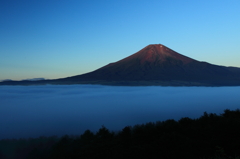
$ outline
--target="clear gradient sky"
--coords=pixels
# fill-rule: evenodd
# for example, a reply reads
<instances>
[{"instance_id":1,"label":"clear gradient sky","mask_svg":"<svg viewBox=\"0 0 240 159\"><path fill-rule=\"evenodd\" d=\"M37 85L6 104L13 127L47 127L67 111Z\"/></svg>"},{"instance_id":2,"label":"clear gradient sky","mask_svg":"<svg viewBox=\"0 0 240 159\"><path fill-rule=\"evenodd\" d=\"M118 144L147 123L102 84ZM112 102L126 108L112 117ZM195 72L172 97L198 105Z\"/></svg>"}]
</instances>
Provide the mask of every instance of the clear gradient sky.
<instances>
[{"instance_id":1,"label":"clear gradient sky","mask_svg":"<svg viewBox=\"0 0 240 159\"><path fill-rule=\"evenodd\" d=\"M30 78L44 78L51 79L77 75L92 71L109 63L117 61L138 51L147 45L152 44L162 44L184 55L200 61L205 61L210 63L219 65L240 67L240 0L0 0L0 80L9 79L18 80Z\"/></svg>"}]
</instances>

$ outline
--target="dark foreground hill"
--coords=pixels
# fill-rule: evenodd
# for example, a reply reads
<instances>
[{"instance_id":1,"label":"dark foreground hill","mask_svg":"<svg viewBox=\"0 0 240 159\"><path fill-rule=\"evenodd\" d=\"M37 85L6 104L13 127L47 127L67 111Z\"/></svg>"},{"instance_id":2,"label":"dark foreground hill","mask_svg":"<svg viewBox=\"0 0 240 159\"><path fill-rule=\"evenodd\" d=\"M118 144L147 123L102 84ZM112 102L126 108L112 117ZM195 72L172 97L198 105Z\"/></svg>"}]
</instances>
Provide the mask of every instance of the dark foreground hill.
<instances>
[{"instance_id":1,"label":"dark foreground hill","mask_svg":"<svg viewBox=\"0 0 240 159\"><path fill-rule=\"evenodd\" d=\"M185 85L189 86L193 85L218 86L223 86L240 85L240 68L232 67L227 67L215 65L205 62L201 62L185 56L178 53L163 45L159 44L149 45L132 55L114 63L109 64L92 72L80 75L59 79L46 81L30 82L28 83L34 83L39 84L43 83L62 84L74 84L78 83L95 84L124 85ZM9 81L4 84L14 83L15 82Z\"/></svg>"},{"instance_id":2,"label":"dark foreground hill","mask_svg":"<svg viewBox=\"0 0 240 159\"><path fill-rule=\"evenodd\" d=\"M171 120L162 121L132 126L127 126L118 132L112 132L105 127L100 128L97 132L91 132L90 130L86 130L82 135L76 136L65 136L60 139L53 137L41 137L37 139L0 140L0 158L3 159L82 159L95 159L97 158L112 159L176 159L180 158L189 159L239 159L240 155L240 111L238 110L233 111L225 110L223 114L218 115L205 113L199 118L195 119L186 118L181 118L179 121Z\"/></svg>"}]
</instances>

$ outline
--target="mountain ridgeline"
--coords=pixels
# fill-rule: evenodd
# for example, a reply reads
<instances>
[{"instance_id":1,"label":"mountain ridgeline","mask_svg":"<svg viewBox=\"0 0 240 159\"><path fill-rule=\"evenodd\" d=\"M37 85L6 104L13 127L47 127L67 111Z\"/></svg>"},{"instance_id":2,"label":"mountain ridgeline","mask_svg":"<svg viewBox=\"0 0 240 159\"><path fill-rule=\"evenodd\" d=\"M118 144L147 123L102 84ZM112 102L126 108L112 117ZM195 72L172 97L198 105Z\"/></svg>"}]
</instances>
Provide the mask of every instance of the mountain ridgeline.
<instances>
[{"instance_id":1,"label":"mountain ridgeline","mask_svg":"<svg viewBox=\"0 0 240 159\"><path fill-rule=\"evenodd\" d=\"M240 68L232 67L227 67L210 64L206 62L201 62L185 56L178 53L163 45L159 44L155 44L153 45L149 45L134 54L114 63L109 64L92 72L81 75L60 79L63 81L75 82L80 81L106 81L118 83L127 83L134 84L134 83L150 85L160 84L167 85L223 85L240 85Z\"/></svg>"},{"instance_id":2,"label":"mountain ridgeline","mask_svg":"<svg viewBox=\"0 0 240 159\"><path fill-rule=\"evenodd\" d=\"M111 63L94 71L85 74L64 78L52 80L44 80L36 82L29 81L30 84L42 84L46 83L55 84L96 84L119 85L165 85L174 86L178 85L193 86L240 86L240 68L234 67L228 67L210 64L210 63L198 61L180 54L163 45L159 44L153 44L147 46L139 51L123 59L113 63ZM11 81L9 82L5 82L6 85L8 83L12 84L15 82ZM25 84L27 83L25 80Z\"/></svg>"}]
</instances>

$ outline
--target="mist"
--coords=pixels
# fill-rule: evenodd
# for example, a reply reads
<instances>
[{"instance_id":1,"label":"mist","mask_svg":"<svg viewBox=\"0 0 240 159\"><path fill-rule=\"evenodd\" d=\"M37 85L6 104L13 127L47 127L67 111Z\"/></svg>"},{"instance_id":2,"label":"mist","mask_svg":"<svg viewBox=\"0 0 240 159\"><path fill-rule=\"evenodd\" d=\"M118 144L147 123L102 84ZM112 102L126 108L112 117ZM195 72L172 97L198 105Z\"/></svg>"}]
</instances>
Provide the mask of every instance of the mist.
<instances>
[{"instance_id":1,"label":"mist","mask_svg":"<svg viewBox=\"0 0 240 159\"><path fill-rule=\"evenodd\" d=\"M44 136L52 136L54 135L61 136L66 134L71 135L79 135L88 129L94 132L98 130L103 125L110 130L115 131L120 130L124 127L149 122L161 121L169 119L173 119L178 120L183 117L197 118L201 116L204 112L220 114L226 109L234 110L240 107L240 87L166 87L156 86L134 87L112 86L90 85L45 85L41 86L0 86L0 139L13 138L26 138Z\"/></svg>"}]
</instances>

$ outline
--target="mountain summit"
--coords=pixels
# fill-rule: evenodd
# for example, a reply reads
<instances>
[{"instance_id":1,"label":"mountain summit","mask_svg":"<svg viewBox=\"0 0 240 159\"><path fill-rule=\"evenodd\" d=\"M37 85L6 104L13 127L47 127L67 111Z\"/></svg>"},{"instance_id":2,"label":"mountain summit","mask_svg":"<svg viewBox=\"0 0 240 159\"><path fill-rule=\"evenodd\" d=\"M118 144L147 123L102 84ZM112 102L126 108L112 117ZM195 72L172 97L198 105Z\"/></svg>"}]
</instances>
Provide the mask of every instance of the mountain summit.
<instances>
[{"instance_id":1,"label":"mountain summit","mask_svg":"<svg viewBox=\"0 0 240 159\"><path fill-rule=\"evenodd\" d=\"M158 64L167 62L170 59L177 60L174 62L179 62L181 61L184 65L193 61L193 59L189 58L178 53L170 49L163 45L159 44L151 44L153 45L149 45L144 48L136 53L122 60L127 60L136 59L140 60L141 65L142 64L149 63L153 63Z\"/></svg>"},{"instance_id":2,"label":"mountain summit","mask_svg":"<svg viewBox=\"0 0 240 159\"><path fill-rule=\"evenodd\" d=\"M215 65L205 62L201 62L196 60L180 54L165 46L161 44L152 44L145 47L139 51L123 59L113 63L111 63L94 71L84 74L60 79L52 80L44 80L30 83L31 84L43 84L47 83L56 84L74 84L78 83L93 84L124 85L186 85L191 86L195 85L214 86L240 85L240 68L234 67L227 67ZM9 82L1 82L0 84L11 84L15 83L11 81ZM25 85L29 83L25 81ZM15 84L19 84L16 81Z\"/></svg>"},{"instance_id":3,"label":"mountain summit","mask_svg":"<svg viewBox=\"0 0 240 159\"><path fill-rule=\"evenodd\" d=\"M92 72L87 73L82 75L75 76L62 79L68 81L149 81L180 81L184 83L194 82L195 83L204 83L224 85L230 82L231 84L240 83L240 68L236 68L220 66L198 61L180 54L165 46L161 44L152 44L145 47L139 51L125 58L114 63L111 63Z\"/></svg>"}]
</instances>

